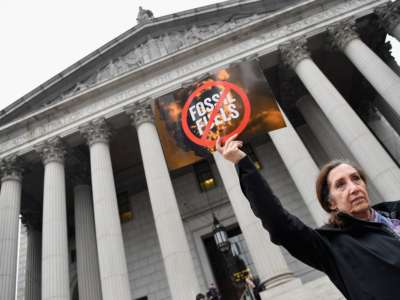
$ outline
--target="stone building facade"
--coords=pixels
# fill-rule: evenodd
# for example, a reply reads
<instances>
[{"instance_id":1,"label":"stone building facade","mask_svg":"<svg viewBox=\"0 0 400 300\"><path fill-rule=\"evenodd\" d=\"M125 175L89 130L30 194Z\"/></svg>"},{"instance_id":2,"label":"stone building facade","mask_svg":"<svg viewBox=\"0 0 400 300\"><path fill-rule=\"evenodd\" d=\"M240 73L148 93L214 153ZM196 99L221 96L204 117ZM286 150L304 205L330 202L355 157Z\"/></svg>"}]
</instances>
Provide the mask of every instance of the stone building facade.
<instances>
[{"instance_id":1,"label":"stone building facade","mask_svg":"<svg viewBox=\"0 0 400 300\"><path fill-rule=\"evenodd\" d=\"M252 141L248 146L262 167L261 171L286 208L310 226L320 226L327 219L318 205L312 188L320 165L331 159L341 157L352 159L364 168L371 183L370 188L373 202L397 200L400 194L400 100L400 70L390 53L390 45L385 44L386 33L400 39L399 3L382 0L309 0L261 1L245 0L224 2L157 18L150 11L141 9L137 25L49 80L0 112L1 191L0 196L0 299L13 299L16 293L18 238L21 230L20 265L18 299L104 299L189 300L214 281L220 288L229 282L218 274L223 266L211 258L216 255L211 244L213 212L228 229L232 242L239 246L243 259L264 284L261 299L338 299L343 298L325 276L296 260L284 250L272 244L241 193L234 167L215 154L213 160L172 172L168 171L153 119L152 101L220 67L250 59L258 60L276 96L287 121L287 126ZM200 171L205 169L214 183L214 188L203 192ZM19 230L20 215L23 229Z\"/></svg>"}]
</instances>

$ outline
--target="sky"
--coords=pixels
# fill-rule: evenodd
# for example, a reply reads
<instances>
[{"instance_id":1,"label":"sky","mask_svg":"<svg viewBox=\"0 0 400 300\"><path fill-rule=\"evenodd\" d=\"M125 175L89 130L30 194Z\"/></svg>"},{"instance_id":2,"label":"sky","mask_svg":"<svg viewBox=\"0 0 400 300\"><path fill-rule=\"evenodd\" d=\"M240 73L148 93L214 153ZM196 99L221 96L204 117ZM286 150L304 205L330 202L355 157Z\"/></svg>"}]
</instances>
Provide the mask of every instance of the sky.
<instances>
[{"instance_id":1,"label":"sky","mask_svg":"<svg viewBox=\"0 0 400 300\"><path fill-rule=\"evenodd\" d=\"M127 30L135 26L139 6L152 11L155 17L162 16L197 7L212 4L221 1L213 0L199 0L183 1L171 0L167 1L155 0L70 0L66 1L48 0L0 0L0 56L2 60L0 70L0 109L7 106L77 61ZM400 43L392 38L393 54L400 63Z\"/></svg>"}]
</instances>

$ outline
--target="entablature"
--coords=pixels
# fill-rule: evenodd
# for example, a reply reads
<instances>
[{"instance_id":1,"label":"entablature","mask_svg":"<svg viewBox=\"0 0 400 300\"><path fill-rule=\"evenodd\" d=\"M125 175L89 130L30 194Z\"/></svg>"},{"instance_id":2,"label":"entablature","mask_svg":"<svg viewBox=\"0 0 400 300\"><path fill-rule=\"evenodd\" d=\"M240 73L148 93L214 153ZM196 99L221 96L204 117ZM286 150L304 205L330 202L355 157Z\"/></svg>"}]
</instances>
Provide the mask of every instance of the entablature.
<instances>
[{"instance_id":1,"label":"entablature","mask_svg":"<svg viewBox=\"0 0 400 300\"><path fill-rule=\"evenodd\" d=\"M247 0L243 1L228 1L157 18L153 17L145 20L106 44L41 85L0 112L0 125L33 111L56 102L60 102L121 74L131 71L166 56L178 54L184 49L202 43L208 39L236 29L264 16L291 6L305 0L260 1Z\"/></svg>"},{"instance_id":2,"label":"entablature","mask_svg":"<svg viewBox=\"0 0 400 300\"><path fill-rule=\"evenodd\" d=\"M30 151L34 145L56 135L67 136L78 131L78 127L93 119L102 117L109 118L124 112L124 107L135 102L148 98L155 98L181 87L181 85L217 68L228 65L250 56L263 56L275 52L280 44L288 40L304 35L308 37L320 34L326 30L327 26L349 17L358 18L373 12L374 8L388 1L365 0L343 1L327 1L321 5L321 1L309 0L287 8L281 11L263 16L227 32L181 50L173 55L169 55L125 73L114 76L109 79L61 101L54 103L31 114L0 127L0 158L14 152L25 153Z\"/></svg>"}]
</instances>

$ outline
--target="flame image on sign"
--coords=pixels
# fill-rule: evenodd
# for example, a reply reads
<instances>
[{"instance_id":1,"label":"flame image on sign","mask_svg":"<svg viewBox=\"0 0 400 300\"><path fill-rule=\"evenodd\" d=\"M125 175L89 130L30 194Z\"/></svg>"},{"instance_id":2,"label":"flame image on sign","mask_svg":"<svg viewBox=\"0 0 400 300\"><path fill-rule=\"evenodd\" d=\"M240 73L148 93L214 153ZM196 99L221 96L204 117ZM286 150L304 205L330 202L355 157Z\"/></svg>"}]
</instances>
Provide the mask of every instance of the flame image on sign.
<instances>
[{"instance_id":1,"label":"flame image on sign","mask_svg":"<svg viewBox=\"0 0 400 300\"><path fill-rule=\"evenodd\" d=\"M269 131L281 128L285 126L284 120L271 89L257 61L246 61L217 69L209 73L203 74L190 82L186 82L178 89L157 98L154 102L155 121L169 169L174 170L187 166L205 158L209 158L215 149L215 142L219 136L223 142L234 134L239 133L239 139L246 143L251 143Z\"/></svg>"}]
</instances>

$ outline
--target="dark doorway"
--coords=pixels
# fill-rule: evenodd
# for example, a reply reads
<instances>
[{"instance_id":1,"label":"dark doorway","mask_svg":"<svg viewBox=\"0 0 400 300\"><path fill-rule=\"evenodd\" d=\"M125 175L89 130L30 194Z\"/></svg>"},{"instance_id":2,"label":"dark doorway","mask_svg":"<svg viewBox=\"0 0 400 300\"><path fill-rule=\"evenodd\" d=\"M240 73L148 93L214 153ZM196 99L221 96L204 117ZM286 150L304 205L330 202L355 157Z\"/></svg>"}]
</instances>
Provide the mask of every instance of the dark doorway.
<instances>
[{"instance_id":1,"label":"dark doorway","mask_svg":"<svg viewBox=\"0 0 400 300\"><path fill-rule=\"evenodd\" d=\"M243 292L243 287L239 286L232 281L230 272L228 269L226 258L218 249L215 243L214 238L211 234L210 236L205 236L203 239L207 253L211 266L215 280L216 280L216 284L221 295L223 300L239 300ZM237 226L229 227L227 229L227 233L229 238L239 235L241 232L240 228L236 225Z\"/></svg>"}]
</instances>

